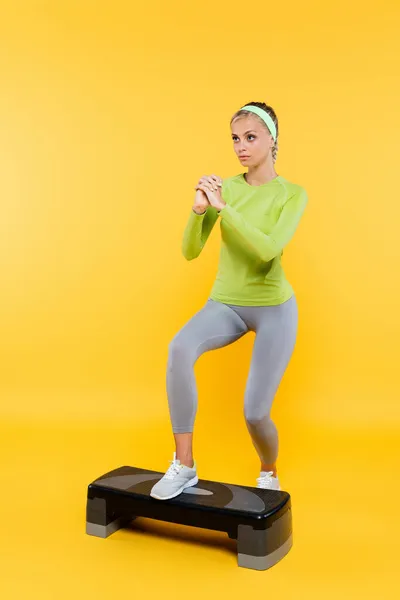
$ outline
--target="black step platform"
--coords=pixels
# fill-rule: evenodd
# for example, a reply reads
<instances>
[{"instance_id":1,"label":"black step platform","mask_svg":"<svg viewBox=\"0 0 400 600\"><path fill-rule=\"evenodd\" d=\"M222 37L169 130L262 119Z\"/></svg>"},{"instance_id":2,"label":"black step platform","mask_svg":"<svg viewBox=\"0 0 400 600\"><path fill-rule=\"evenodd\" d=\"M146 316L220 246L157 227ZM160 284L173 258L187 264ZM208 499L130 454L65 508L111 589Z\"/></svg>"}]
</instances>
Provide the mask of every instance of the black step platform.
<instances>
[{"instance_id":1,"label":"black step platform","mask_svg":"<svg viewBox=\"0 0 400 600\"><path fill-rule=\"evenodd\" d=\"M122 466L101 476L88 485L86 519L86 534L105 538L121 528L126 527L137 517L143 517L213 530L224 531L233 539L237 539L238 566L260 570L269 569L288 553L292 545L292 524L290 495L284 491L267 490L200 479L197 485L187 489L177 497L165 501L152 498L149 494L151 489L164 473L128 466Z\"/></svg>"}]
</instances>

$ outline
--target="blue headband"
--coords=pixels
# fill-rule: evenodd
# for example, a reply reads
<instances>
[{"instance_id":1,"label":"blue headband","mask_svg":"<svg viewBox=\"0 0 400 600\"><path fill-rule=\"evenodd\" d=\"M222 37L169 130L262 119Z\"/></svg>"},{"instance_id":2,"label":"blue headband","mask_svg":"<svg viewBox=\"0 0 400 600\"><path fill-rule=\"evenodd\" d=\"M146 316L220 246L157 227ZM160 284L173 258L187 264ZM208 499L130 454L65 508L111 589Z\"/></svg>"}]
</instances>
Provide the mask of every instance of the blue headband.
<instances>
[{"instance_id":1,"label":"blue headband","mask_svg":"<svg viewBox=\"0 0 400 600\"><path fill-rule=\"evenodd\" d=\"M253 105L246 105L239 110L245 110L251 112L258 115L266 124L275 142L277 136L276 131L276 127L271 117L265 110Z\"/></svg>"}]
</instances>

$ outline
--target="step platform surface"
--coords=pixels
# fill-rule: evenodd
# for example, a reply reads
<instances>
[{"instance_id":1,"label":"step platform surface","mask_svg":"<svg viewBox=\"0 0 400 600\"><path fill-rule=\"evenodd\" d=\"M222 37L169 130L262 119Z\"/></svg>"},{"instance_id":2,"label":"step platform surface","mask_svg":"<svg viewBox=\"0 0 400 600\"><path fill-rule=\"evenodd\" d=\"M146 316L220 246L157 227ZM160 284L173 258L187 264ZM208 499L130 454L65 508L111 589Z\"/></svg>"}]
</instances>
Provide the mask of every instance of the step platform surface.
<instances>
[{"instance_id":1,"label":"step platform surface","mask_svg":"<svg viewBox=\"0 0 400 600\"><path fill-rule=\"evenodd\" d=\"M122 466L103 475L89 484L87 492L86 521L86 534L105 538L121 528L126 527L137 517L143 517L197 527L226 532L230 538L237 540L238 565L247 568L262 570L272 567L288 553L292 545L292 523L290 494L285 491L266 490L253 487L223 483L200 479L197 485L187 489L178 496L169 500L157 500L150 496L151 488L165 473L129 466Z\"/></svg>"}]
</instances>

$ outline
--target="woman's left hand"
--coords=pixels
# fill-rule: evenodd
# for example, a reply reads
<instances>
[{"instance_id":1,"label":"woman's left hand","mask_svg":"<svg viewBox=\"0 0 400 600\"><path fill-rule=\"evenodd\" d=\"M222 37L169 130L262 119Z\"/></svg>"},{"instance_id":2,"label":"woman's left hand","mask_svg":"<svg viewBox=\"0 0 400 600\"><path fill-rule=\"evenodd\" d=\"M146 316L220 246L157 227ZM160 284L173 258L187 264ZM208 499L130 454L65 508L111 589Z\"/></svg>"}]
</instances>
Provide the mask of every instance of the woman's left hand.
<instances>
[{"instance_id":1,"label":"woman's left hand","mask_svg":"<svg viewBox=\"0 0 400 600\"><path fill-rule=\"evenodd\" d=\"M206 195L211 206L215 207L218 211L226 206L226 204L222 197L221 193L222 181L214 175L209 177L205 176L202 177L199 182L195 189L199 189L203 191ZM218 183L215 183L214 179L217 179Z\"/></svg>"}]
</instances>

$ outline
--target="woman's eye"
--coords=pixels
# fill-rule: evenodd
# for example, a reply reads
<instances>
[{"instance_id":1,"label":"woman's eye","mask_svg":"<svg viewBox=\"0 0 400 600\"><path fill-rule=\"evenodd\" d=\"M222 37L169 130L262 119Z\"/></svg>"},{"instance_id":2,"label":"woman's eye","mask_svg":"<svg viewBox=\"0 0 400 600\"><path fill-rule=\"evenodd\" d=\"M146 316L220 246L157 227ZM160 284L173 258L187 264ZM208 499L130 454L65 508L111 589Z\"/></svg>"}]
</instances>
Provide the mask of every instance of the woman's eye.
<instances>
[{"instance_id":1,"label":"woman's eye","mask_svg":"<svg viewBox=\"0 0 400 600\"><path fill-rule=\"evenodd\" d=\"M250 138L254 138L256 137L252 134L250 134L246 137L249 139ZM238 141L238 138L237 137L233 137L232 139L234 142Z\"/></svg>"}]
</instances>

